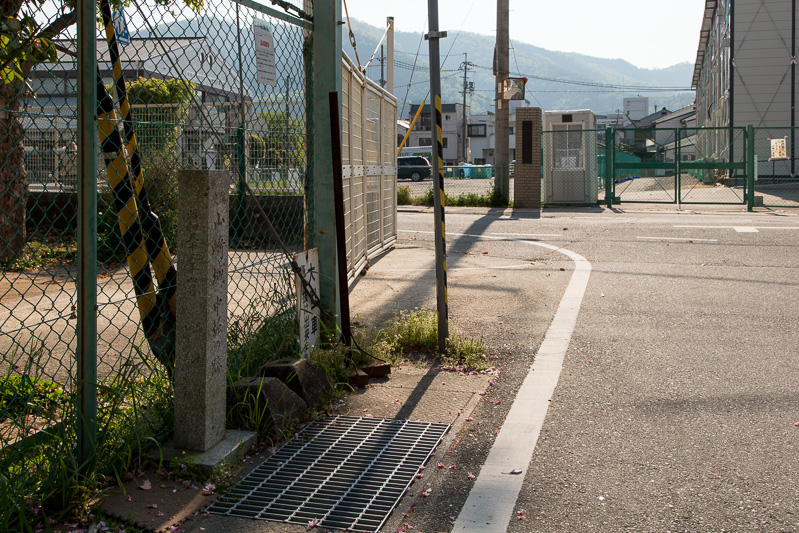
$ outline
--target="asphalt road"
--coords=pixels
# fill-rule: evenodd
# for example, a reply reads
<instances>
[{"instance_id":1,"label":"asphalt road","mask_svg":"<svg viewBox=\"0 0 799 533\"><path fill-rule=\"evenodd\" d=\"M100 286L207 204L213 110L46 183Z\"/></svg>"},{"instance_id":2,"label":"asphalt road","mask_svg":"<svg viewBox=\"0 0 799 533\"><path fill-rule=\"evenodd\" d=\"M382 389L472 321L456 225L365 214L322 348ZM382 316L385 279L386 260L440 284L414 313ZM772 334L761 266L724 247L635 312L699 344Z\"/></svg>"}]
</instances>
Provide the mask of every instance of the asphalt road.
<instances>
[{"instance_id":1,"label":"asphalt road","mask_svg":"<svg viewBox=\"0 0 799 533\"><path fill-rule=\"evenodd\" d=\"M518 441L519 446L535 446L531 464L519 466L525 479L507 529L517 531L799 531L799 466L796 461L799 414L799 375L796 290L799 279L796 260L799 243L799 213L546 211L540 219L451 210L447 216L450 276L450 315L464 328L483 337L491 347L501 378L479 405L452 448L443 452L447 468L430 477L430 496L413 503L407 516L394 516L384 530L450 531L473 483L464 473L477 476L532 361L573 267L567 256L530 245L531 239L559 246L584 256L593 267L559 380L537 443ZM458 262L486 256L497 262L527 261L530 267L502 275L503 283L494 285L494 274L458 280ZM398 217L400 245L432 246L431 214L405 213Z\"/></svg>"}]
</instances>

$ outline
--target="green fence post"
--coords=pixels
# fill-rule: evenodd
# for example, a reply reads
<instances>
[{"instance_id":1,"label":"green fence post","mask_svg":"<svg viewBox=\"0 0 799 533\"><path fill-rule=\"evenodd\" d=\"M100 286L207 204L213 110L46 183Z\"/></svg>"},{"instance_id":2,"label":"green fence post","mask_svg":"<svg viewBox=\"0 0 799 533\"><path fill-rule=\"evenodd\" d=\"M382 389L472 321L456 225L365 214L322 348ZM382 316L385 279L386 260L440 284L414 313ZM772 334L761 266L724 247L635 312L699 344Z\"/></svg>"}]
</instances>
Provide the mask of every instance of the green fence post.
<instances>
[{"instance_id":1,"label":"green fence post","mask_svg":"<svg viewBox=\"0 0 799 533\"><path fill-rule=\"evenodd\" d=\"M78 68L77 92L78 96L77 123L78 220L77 319L76 357L77 361L77 460L82 476L93 477L95 465L97 432L97 269L97 167L96 156L98 139L95 118L97 106L97 69L95 31L96 25L94 0L79 0L77 4Z\"/></svg>"},{"instance_id":2,"label":"green fence post","mask_svg":"<svg viewBox=\"0 0 799 533\"><path fill-rule=\"evenodd\" d=\"M335 220L333 160L331 148L329 92L341 93L342 83L342 38L339 23L342 19L341 0L330 2L315 2L313 14L314 28L311 39L313 80L312 93L307 97L313 101L313 108L309 130L313 134L311 188L309 206L313 213L313 226L310 230L312 245L318 249L319 265L320 298L322 306L335 316L340 314L338 291L347 291L348 287L340 287L338 279L337 244L336 232L346 230L336 227ZM335 324L327 324L328 327L341 327L340 316ZM339 117L341 112L341 103L339 99Z\"/></svg>"},{"instance_id":3,"label":"green fence post","mask_svg":"<svg viewBox=\"0 0 799 533\"><path fill-rule=\"evenodd\" d=\"M242 124L237 130L236 135L236 149L238 164L238 176L236 198L236 210L233 225L234 245L239 244L242 238L246 215L246 176L247 168L245 138L245 128Z\"/></svg>"},{"instance_id":4,"label":"green fence post","mask_svg":"<svg viewBox=\"0 0 799 533\"><path fill-rule=\"evenodd\" d=\"M755 173L755 131L753 125L747 125L747 159L746 163L747 167L747 211L753 211L755 194L754 195Z\"/></svg>"},{"instance_id":5,"label":"green fence post","mask_svg":"<svg viewBox=\"0 0 799 533\"><path fill-rule=\"evenodd\" d=\"M614 166L613 162L615 151L615 133L613 128L609 127L606 129L605 156L605 198L607 208L612 208L613 200L613 192L612 187L614 175Z\"/></svg>"},{"instance_id":6,"label":"green fence post","mask_svg":"<svg viewBox=\"0 0 799 533\"><path fill-rule=\"evenodd\" d=\"M676 128L675 151L675 184L676 202L679 210L681 207L681 166L681 128Z\"/></svg>"}]
</instances>

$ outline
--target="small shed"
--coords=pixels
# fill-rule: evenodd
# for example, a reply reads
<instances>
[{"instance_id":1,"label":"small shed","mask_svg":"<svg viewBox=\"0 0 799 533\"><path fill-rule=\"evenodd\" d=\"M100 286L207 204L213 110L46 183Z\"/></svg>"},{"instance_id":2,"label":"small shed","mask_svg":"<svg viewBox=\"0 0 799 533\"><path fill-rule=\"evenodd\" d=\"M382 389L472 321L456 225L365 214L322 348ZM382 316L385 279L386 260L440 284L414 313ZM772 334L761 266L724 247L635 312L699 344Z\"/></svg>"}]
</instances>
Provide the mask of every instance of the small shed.
<instances>
[{"instance_id":1,"label":"small shed","mask_svg":"<svg viewBox=\"0 0 799 533\"><path fill-rule=\"evenodd\" d=\"M597 189L598 183L596 114L589 110L569 110L567 111L548 111L543 113L544 142L543 143L544 181L542 189L542 202L547 205L557 204L586 205L596 204L598 200Z\"/></svg>"}]
</instances>

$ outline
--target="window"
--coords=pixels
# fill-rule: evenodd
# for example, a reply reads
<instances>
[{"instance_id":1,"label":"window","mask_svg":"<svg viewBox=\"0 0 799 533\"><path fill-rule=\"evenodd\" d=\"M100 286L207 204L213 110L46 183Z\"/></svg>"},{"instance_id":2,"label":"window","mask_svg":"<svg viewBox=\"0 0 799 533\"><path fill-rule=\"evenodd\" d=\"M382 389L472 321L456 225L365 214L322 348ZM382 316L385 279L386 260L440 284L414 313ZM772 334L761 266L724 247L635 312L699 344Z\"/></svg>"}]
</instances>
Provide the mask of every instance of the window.
<instances>
[{"instance_id":1,"label":"window","mask_svg":"<svg viewBox=\"0 0 799 533\"><path fill-rule=\"evenodd\" d=\"M431 131L431 119L429 114L423 113L417 121L415 126L415 130L420 131Z\"/></svg>"},{"instance_id":2,"label":"window","mask_svg":"<svg viewBox=\"0 0 799 533\"><path fill-rule=\"evenodd\" d=\"M451 119L451 115L447 114L445 116L445 120L448 121Z\"/></svg>"},{"instance_id":3,"label":"window","mask_svg":"<svg viewBox=\"0 0 799 533\"><path fill-rule=\"evenodd\" d=\"M432 141L430 137L423 137L419 138L419 146L432 146Z\"/></svg>"},{"instance_id":4,"label":"window","mask_svg":"<svg viewBox=\"0 0 799 533\"><path fill-rule=\"evenodd\" d=\"M554 132L552 137L553 149L553 168L560 169L583 169L583 137L581 124L577 123L571 124L556 124L552 126Z\"/></svg>"},{"instance_id":5,"label":"window","mask_svg":"<svg viewBox=\"0 0 799 533\"><path fill-rule=\"evenodd\" d=\"M448 146L448 139L447 137L443 137L443 148L447 148Z\"/></svg>"},{"instance_id":6,"label":"window","mask_svg":"<svg viewBox=\"0 0 799 533\"><path fill-rule=\"evenodd\" d=\"M509 129L509 135L513 135L514 133L514 127L510 126L509 125L508 131Z\"/></svg>"},{"instance_id":7,"label":"window","mask_svg":"<svg viewBox=\"0 0 799 533\"><path fill-rule=\"evenodd\" d=\"M469 137L486 137L486 124L469 124L467 133Z\"/></svg>"}]
</instances>

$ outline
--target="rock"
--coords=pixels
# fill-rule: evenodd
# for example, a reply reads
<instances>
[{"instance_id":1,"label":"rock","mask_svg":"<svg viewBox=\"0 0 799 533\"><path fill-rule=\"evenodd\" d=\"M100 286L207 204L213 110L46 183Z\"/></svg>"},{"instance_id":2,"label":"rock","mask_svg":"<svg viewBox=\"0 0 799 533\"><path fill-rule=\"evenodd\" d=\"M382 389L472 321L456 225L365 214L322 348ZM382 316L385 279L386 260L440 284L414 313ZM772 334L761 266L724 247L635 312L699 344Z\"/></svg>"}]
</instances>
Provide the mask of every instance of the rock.
<instances>
[{"instance_id":1,"label":"rock","mask_svg":"<svg viewBox=\"0 0 799 533\"><path fill-rule=\"evenodd\" d=\"M293 391L305 400L309 408L314 408L328 396L332 387L325 372L305 359L286 359L273 362L263 366L258 371L259 376L278 378Z\"/></svg>"},{"instance_id":2,"label":"rock","mask_svg":"<svg viewBox=\"0 0 799 533\"><path fill-rule=\"evenodd\" d=\"M232 415L232 423L246 428L245 421L249 421L252 428L262 432L282 433L288 425L305 420L308 412L308 406L302 398L286 386L280 379L272 377L248 377L240 380L232 385L227 392L227 402L228 410Z\"/></svg>"}]
</instances>

